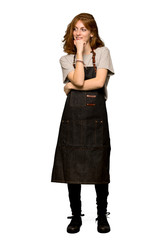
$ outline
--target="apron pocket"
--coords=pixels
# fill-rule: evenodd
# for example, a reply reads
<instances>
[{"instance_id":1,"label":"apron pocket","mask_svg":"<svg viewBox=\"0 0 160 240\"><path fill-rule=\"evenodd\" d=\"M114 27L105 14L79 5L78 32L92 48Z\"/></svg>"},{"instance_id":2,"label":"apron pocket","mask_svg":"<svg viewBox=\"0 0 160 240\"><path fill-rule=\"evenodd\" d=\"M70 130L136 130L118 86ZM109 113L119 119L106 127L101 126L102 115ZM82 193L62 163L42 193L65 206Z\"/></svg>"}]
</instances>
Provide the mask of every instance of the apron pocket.
<instances>
[{"instance_id":1,"label":"apron pocket","mask_svg":"<svg viewBox=\"0 0 160 240\"><path fill-rule=\"evenodd\" d=\"M61 139L62 145L75 146L75 147L79 146L83 146L82 131L82 121L84 120L62 120L61 131L62 141Z\"/></svg>"},{"instance_id":2,"label":"apron pocket","mask_svg":"<svg viewBox=\"0 0 160 240\"><path fill-rule=\"evenodd\" d=\"M72 146L83 146L82 132L83 130L82 131L83 125L83 120L71 120L70 122L69 129L68 144Z\"/></svg>"},{"instance_id":3,"label":"apron pocket","mask_svg":"<svg viewBox=\"0 0 160 240\"><path fill-rule=\"evenodd\" d=\"M86 106L95 106L96 104L96 96L97 98L96 94L91 92L92 93L87 93L86 96Z\"/></svg>"},{"instance_id":4,"label":"apron pocket","mask_svg":"<svg viewBox=\"0 0 160 240\"><path fill-rule=\"evenodd\" d=\"M85 127L83 132L84 136L84 144L87 146L98 147L103 145L103 121L101 120L86 120L86 122Z\"/></svg>"},{"instance_id":5,"label":"apron pocket","mask_svg":"<svg viewBox=\"0 0 160 240\"><path fill-rule=\"evenodd\" d=\"M104 129L103 120L95 120L95 133L96 137L95 135L96 141L96 145L98 146L102 146L104 142L103 135L104 137Z\"/></svg>"},{"instance_id":6,"label":"apron pocket","mask_svg":"<svg viewBox=\"0 0 160 240\"><path fill-rule=\"evenodd\" d=\"M104 140L103 135L104 137L104 129L103 120L98 120L93 119L89 120L62 120L61 131L61 139L62 145L66 145L76 147L86 147L84 146L92 147L96 147L103 146Z\"/></svg>"}]
</instances>

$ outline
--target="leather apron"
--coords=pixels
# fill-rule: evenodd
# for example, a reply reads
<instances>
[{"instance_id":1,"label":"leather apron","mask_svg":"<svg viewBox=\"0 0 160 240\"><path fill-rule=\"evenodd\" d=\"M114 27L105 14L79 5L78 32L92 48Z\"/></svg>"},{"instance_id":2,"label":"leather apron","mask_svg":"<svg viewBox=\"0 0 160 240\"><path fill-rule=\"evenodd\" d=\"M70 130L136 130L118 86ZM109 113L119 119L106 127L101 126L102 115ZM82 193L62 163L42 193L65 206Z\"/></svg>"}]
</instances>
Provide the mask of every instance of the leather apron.
<instances>
[{"instance_id":1,"label":"leather apron","mask_svg":"<svg viewBox=\"0 0 160 240\"><path fill-rule=\"evenodd\" d=\"M51 182L86 184L105 184L110 182L109 166L110 160L110 141L107 112L104 95L104 87L99 89L86 91L82 90L71 90L67 96L61 120L59 130L58 138L55 153L54 162L51 179ZM85 74L85 81L92 78L96 77L95 67L84 68Z\"/></svg>"}]
</instances>

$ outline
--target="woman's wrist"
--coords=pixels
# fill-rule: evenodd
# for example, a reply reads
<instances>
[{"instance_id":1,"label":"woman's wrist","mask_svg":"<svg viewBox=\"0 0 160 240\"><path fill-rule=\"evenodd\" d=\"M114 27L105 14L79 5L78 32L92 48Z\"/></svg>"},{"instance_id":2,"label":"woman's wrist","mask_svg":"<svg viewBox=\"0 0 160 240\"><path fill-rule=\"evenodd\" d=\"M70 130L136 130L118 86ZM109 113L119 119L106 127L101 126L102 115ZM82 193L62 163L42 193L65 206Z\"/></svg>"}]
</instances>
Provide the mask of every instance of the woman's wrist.
<instances>
[{"instance_id":1,"label":"woman's wrist","mask_svg":"<svg viewBox=\"0 0 160 240\"><path fill-rule=\"evenodd\" d=\"M73 84L70 82L68 84L68 89L71 90L73 90L71 89L77 90L77 87Z\"/></svg>"},{"instance_id":2,"label":"woman's wrist","mask_svg":"<svg viewBox=\"0 0 160 240\"><path fill-rule=\"evenodd\" d=\"M82 52L77 52L76 57L78 59L83 60L83 56Z\"/></svg>"}]
</instances>

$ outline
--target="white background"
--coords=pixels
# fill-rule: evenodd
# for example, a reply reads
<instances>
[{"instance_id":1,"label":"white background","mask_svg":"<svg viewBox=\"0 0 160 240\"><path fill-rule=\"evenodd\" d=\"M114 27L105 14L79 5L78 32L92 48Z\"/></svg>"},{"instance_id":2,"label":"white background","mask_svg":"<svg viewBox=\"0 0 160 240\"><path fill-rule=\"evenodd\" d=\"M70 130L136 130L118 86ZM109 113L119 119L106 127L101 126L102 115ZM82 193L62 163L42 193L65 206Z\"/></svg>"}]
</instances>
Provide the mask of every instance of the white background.
<instances>
[{"instance_id":1,"label":"white background","mask_svg":"<svg viewBox=\"0 0 160 240\"><path fill-rule=\"evenodd\" d=\"M160 79L159 66L160 47L159 24L160 20L159 13L158 0L138 0L130 1L126 0L78 1L60 1L38 0L16 1L2 0L0 4L0 129L0 190L0 213L1 239L33 240L70 239L121 239L125 240L140 239L160 239L159 226L160 204L159 183L159 165L160 155L159 151L160 133L159 125L160 121L159 107L160 97L159 83ZM106 45L110 50L115 73L110 79L108 87L108 99L106 103L108 112L112 148L111 153L111 179L108 211L112 212L109 219L112 231L107 234L97 233L95 220L96 216L96 197L93 185L82 185L83 220L83 224L80 233L73 235L66 233L66 228L69 223L67 216L71 215L68 198L67 188L65 184L51 183L50 180L60 120L66 97L63 91L62 74L59 62L59 58L64 55L62 41L67 26L74 16L82 12L88 12L94 15L99 28L99 33Z\"/></svg>"}]
</instances>

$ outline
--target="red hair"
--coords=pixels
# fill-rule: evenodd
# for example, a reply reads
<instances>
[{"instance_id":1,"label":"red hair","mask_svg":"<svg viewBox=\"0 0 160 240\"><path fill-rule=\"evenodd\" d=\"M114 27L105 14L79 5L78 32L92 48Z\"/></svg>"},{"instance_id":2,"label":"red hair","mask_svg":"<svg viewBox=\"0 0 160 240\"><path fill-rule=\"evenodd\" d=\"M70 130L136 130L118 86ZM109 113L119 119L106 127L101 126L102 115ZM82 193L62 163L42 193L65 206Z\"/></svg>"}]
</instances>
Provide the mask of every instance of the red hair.
<instances>
[{"instance_id":1,"label":"red hair","mask_svg":"<svg viewBox=\"0 0 160 240\"><path fill-rule=\"evenodd\" d=\"M90 44L92 49L96 49L98 47L102 47L105 45L104 43L99 36L98 29L96 22L94 18L91 14L85 13L81 13L74 17L72 21L68 24L67 29L64 36L64 39L61 41L64 42L63 48L65 53L71 54L75 54L76 52L76 48L74 44L73 37L73 31L76 24L79 20L81 20L86 28L93 34L93 36L90 41Z\"/></svg>"}]
</instances>

